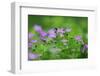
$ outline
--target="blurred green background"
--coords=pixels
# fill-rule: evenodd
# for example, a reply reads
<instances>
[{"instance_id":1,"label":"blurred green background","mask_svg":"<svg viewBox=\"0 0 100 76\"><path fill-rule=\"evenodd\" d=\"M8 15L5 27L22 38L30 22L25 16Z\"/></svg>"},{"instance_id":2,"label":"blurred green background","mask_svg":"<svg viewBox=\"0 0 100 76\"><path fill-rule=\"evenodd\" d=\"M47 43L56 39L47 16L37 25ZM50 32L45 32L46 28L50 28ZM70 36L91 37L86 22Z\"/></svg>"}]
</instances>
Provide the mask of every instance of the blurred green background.
<instances>
[{"instance_id":1,"label":"blurred green background","mask_svg":"<svg viewBox=\"0 0 100 76\"><path fill-rule=\"evenodd\" d=\"M54 16L40 15L28 15L28 32L34 32L33 27L35 24L41 25L42 28L46 31L51 28L56 28L54 27L59 28L71 28L72 30L70 34L70 35L74 36L77 35L81 35L83 37L84 41L86 41L87 44L88 27L88 17L82 17L68 16Z\"/></svg>"}]
</instances>

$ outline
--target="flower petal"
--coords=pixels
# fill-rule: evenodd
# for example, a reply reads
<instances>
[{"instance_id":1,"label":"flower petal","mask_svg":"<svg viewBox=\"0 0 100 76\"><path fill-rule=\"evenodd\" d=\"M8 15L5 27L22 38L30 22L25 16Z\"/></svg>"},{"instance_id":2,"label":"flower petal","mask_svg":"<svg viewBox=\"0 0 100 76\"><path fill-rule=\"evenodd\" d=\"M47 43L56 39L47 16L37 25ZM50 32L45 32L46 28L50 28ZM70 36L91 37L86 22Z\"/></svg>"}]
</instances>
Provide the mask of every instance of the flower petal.
<instances>
[{"instance_id":1,"label":"flower petal","mask_svg":"<svg viewBox=\"0 0 100 76\"><path fill-rule=\"evenodd\" d=\"M82 37L78 35L79 36L75 36L75 38L77 41L81 41L82 39Z\"/></svg>"},{"instance_id":2,"label":"flower petal","mask_svg":"<svg viewBox=\"0 0 100 76\"><path fill-rule=\"evenodd\" d=\"M42 27L39 25L35 24L34 26L34 30L37 32L38 32L42 31Z\"/></svg>"},{"instance_id":3,"label":"flower petal","mask_svg":"<svg viewBox=\"0 0 100 76\"><path fill-rule=\"evenodd\" d=\"M31 40L32 43L36 43L38 41L36 40Z\"/></svg>"},{"instance_id":4,"label":"flower petal","mask_svg":"<svg viewBox=\"0 0 100 76\"><path fill-rule=\"evenodd\" d=\"M28 59L30 60L34 59L36 59L40 56L37 54L36 54L29 52L28 55Z\"/></svg>"},{"instance_id":5,"label":"flower petal","mask_svg":"<svg viewBox=\"0 0 100 76\"><path fill-rule=\"evenodd\" d=\"M28 38L31 39L34 35L35 34L29 33L28 34Z\"/></svg>"}]
</instances>

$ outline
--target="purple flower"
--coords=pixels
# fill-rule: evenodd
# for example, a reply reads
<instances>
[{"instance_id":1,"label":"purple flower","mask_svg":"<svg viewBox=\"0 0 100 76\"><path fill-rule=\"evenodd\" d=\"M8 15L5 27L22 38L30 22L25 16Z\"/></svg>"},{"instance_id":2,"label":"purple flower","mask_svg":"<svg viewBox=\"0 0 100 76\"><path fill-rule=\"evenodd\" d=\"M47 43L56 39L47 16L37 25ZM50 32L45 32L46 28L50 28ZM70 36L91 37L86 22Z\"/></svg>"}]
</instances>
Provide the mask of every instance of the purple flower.
<instances>
[{"instance_id":1,"label":"purple flower","mask_svg":"<svg viewBox=\"0 0 100 76\"><path fill-rule=\"evenodd\" d=\"M71 32L71 30L72 29L68 28L64 31L67 32Z\"/></svg>"},{"instance_id":2,"label":"purple flower","mask_svg":"<svg viewBox=\"0 0 100 76\"><path fill-rule=\"evenodd\" d=\"M29 52L28 54L28 58L29 60L36 59L40 56L39 55L34 53Z\"/></svg>"},{"instance_id":3,"label":"purple flower","mask_svg":"<svg viewBox=\"0 0 100 76\"><path fill-rule=\"evenodd\" d=\"M28 43L28 47L32 47L32 43Z\"/></svg>"},{"instance_id":4,"label":"purple flower","mask_svg":"<svg viewBox=\"0 0 100 76\"><path fill-rule=\"evenodd\" d=\"M39 33L40 35L40 36L44 37L47 36L47 33L43 31L42 27L38 26L40 25L35 25L34 27L35 31Z\"/></svg>"},{"instance_id":5,"label":"purple flower","mask_svg":"<svg viewBox=\"0 0 100 76\"><path fill-rule=\"evenodd\" d=\"M31 40L31 43L36 43L38 41L36 40Z\"/></svg>"},{"instance_id":6,"label":"purple flower","mask_svg":"<svg viewBox=\"0 0 100 76\"><path fill-rule=\"evenodd\" d=\"M51 38L56 38L56 35L54 34L49 34L48 37Z\"/></svg>"},{"instance_id":7,"label":"purple flower","mask_svg":"<svg viewBox=\"0 0 100 76\"><path fill-rule=\"evenodd\" d=\"M51 38L56 38L56 34L54 29L52 29L48 31L48 37Z\"/></svg>"},{"instance_id":8,"label":"purple flower","mask_svg":"<svg viewBox=\"0 0 100 76\"><path fill-rule=\"evenodd\" d=\"M38 32L42 31L42 27L39 25L35 24L34 26L34 30L37 32Z\"/></svg>"},{"instance_id":9,"label":"purple flower","mask_svg":"<svg viewBox=\"0 0 100 76\"><path fill-rule=\"evenodd\" d=\"M81 41L82 39L82 37L78 35L79 36L75 36L75 38L77 41Z\"/></svg>"},{"instance_id":10,"label":"purple flower","mask_svg":"<svg viewBox=\"0 0 100 76\"><path fill-rule=\"evenodd\" d=\"M47 36L47 33L43 31L41 31L39 32L41 37L43 37Z\"/></svg>"},{"instance_id":11,"label":"purple flower","mask_svg":"<svg viewBox=\"0 0 100 76\"><path fill-rule=\"evenodd\" d=\"M62 28L59 29L58 27L57 33L59 33L60 37L64 37L65 30Z\"/></svg>"},{"instance_id":12,"label":"purple flower","mask_svg":"<svg viewBox=\"0 0 100 76\"><path fill-rule=\"evenodd\" d=\"M82 49L81 47L81 50L83 53L88 50L88 45L86 44L85 43Z\"/></svg>"},{"instance_id":13,"label":"purple flower","mask_svg":"<svg viewBox=\"0 0 100 76\"><path fill-rule=\"evenodd\" d=\"M29 33L28 36L29 40L30 39L34 36L32 33Z\"/></svg>"},{"instance_id":14,"label":"purple flower","mask_svg":"<svg viewBox=\"0 0 100 76\"><path fill-rule=\"evenodd\" d=\"M86 43L84 46L85 49L88 49L88 45Z\"/></svg>"}]
</instances>

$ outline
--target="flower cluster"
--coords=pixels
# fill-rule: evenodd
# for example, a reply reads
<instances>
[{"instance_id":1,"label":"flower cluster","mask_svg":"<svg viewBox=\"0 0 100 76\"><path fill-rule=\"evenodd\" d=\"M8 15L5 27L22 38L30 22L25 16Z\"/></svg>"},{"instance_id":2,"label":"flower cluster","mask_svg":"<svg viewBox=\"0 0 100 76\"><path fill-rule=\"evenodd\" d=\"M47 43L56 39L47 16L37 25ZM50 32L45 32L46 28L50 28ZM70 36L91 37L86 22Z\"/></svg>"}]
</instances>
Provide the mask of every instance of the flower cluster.
<instances>
[{"instance_id":1,"label":"flower cluster","mask_svg":"<svg viewBox=\"0 0 100 76\"><path fill-rule=\"evenodd\" d=\"M39 25L35 24L37 25L34 25L33 29L35 32L33 33L29 32L28 35L28 50L29 48L28 59L31 60L42 60L57 59L63 59L78 58L86 58L87 56L88 44L86 43L85 42L82 38L82 36L80 35L71 36L70 34L72 30L71 28L52 28L47 31L43 30L43 28Z\"/></svg>"}]
</instances>

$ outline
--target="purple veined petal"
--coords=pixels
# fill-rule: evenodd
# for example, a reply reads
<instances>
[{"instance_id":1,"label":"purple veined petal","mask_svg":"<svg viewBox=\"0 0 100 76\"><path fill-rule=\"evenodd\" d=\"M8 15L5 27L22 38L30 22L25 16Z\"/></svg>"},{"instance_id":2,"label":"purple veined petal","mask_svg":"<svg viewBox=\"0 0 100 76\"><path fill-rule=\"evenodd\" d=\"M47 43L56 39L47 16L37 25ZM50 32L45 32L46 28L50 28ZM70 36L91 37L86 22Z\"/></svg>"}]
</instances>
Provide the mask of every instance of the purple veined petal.
<instances>
[{"instance_id":1,"label":"purple veined petal","mask_svg":"<svg viewBox=\"0 0 100 76\"><path fill-rule=\"evenodd\" d=\"M86 43L84 46L85 49L88 49L88 45Z\"/></svg>"},{"instance_id":2,"label":"purple veined petal","mask_svg":"<svg viewBox=\"0 0 100 76\"><path fill-rule=\"evenodd\" d=\"M28 38L31 39L34 35L35 34L29 33L28 34Z\"/></svg>"},{"instance_id":3,"label":"purple veined petal","mask_svg":"<svg viewBox=\"0 0 100 76\"><path fill-rule=\"evenodd\" d=\"M78 35L79 36L75 36L75 40L80 41L82 40L82 37Z\"/></svg>"},{"instance_id":4,"label":"purple veined petal","mask_svg":"<svg viewBox=\"0 0 100 76\"><path fill-rule=\"evenodd\" d=\"M85 43L83 47L81 50L83 52L87 51L88 47L87 43L86 45Z\"/></svg>"},{"instance_id":5,"label":"purple veined petal","mask_svg":"<svg viewBox=\"0 0 100 76\"><path fill-rule=\"evenodd\" d=\"M28 55L28 59L31 60L39 58L39 55L34 53L29 52Z\"/></svg>"},{"instance_id":6,"label":"purple veined petal","mask_svg":"<svg viewBox=\"0 0 100 76\"><path fill-rule=\"evenodd\" d=\"M38 32L42 31L42 27L39 25L35 24L34 26L34 30L37 32Z\"/></svg>"},{"instance_id":7,"label":"purple veined petal","mask_svg":"<svg viewBox=\"0 0 100 76\"><path fill-rule=\"evenodd\" d=\"M28 43L28 47L32 47L32 43Z\"/></svg>"},{"instance_id":8,"label":"purple veined petal","mask_svg":"<svg viewBox=\"0 0 100 76\"><path fill-rule=\"evenodd\" d=\"M36 43L38 41L36 40L31 40L31 43Z\"/></svg>"},{"instance_id":9,"label":"purple veined petal","mask_svg":"<svg viewBox=\"0 0 100 76\"><path fill-rule=\"evenodd\" d=\"M38 32L40 33L41 37L43 37L47 36L47 33L43 31Z\"/></svg>"},{"instance_id":10,"label":"purple veined petal","mask_svg":"<svg viewBox=\"0 0 100 76\"><path fill-rule=\"evenodd\" d=\"M50 29L48 32L48 37L51 38L56 38L56 34L54 29Z\"/></svg>"},{"instance_id":11,"label":"purple veined petal","mask_svg":"<svg viewBox=\"0 0 100 76\"><path fill-rule=\"evenodd\" d=\"M56 38L56 34L49 34L48 37L51 38Z\"/></svg>"},{"instance_id":12,"label":"purple veined petal","mask_svg":"<svg viewBox=\"0 0 100 76\"><path fill-rule=\"evenodd\" d=\"M71 30L72 29L68 28L64 31L67 32L71 32Z\"/></svg>"}]
</instances>

